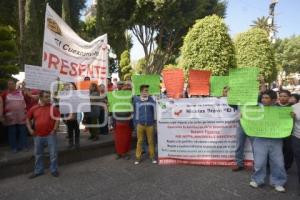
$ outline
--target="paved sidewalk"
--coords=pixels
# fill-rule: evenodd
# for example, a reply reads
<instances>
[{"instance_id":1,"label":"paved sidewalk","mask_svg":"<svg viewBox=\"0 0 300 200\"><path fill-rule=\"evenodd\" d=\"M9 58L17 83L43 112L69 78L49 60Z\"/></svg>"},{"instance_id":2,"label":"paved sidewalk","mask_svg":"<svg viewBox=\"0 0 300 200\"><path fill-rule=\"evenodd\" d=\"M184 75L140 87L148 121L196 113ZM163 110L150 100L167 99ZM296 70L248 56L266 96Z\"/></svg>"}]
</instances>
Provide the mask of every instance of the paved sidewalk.
<instances>
[{"instance_id":1,"label":"paved sidewalk","mask_svg":"<svg viewBox=\"0 0 300 200\"><path fill-rule=\"evenodd\" d=\"M249 183L251 171L244 171L235 173L231 172L230 168L222 167L180 166L164 166L154 165L147 160L136 166L132 164L134 160L115 160L114 155L109 155L100 158L72 164L60 167L61 176L58 178L51 177L48 171L46 175L30 180L27 178L29 174L19 176L3 180L0 180L0 199L11 200L21 200L26 199L35 200L70 199L74 200L78 199L87 200L233 200L237 199L242 200L293 200L300 199L296 192L297 181L296 173L294 167L289 173L289 180L287 186L287 193L283 194L277 192L269 186L257 189L249 188Z\"/></svg>"}]
</instances>

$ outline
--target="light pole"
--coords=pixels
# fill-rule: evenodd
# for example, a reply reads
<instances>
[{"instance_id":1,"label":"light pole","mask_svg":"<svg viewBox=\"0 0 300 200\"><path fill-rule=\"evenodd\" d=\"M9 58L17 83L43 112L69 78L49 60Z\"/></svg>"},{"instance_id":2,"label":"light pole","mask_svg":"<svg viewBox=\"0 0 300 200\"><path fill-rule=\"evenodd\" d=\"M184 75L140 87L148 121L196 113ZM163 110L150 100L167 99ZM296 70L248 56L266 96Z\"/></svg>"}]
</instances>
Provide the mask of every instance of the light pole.
<instances>
[{"instance_id":1,"label":"light pole","mask_svg":"<svg viewBox=\"0 0 300 200\"><path fill-rule=\"evenodd\" d=\"M271 2L269 8L268 24L270 28L269 35L269 40L273 43L275 43L276 39L275 24L274 22L275 14L274 12L276 4L280 1L278 0L271 0Z\"/></svg>"}]
</instances>

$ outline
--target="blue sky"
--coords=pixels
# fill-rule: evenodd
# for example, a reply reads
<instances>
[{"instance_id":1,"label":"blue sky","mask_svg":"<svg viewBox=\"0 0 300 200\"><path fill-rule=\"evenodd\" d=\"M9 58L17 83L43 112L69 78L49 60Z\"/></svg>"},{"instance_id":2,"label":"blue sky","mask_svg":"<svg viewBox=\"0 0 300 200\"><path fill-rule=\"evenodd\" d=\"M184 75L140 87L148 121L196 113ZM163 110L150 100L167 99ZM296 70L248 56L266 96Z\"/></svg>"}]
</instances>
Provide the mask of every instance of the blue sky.
<instances>
[{"instance_id":1,"label":"blue sky","mask_svg":"<svg viewBox=\"0 0 300 200\"><path fill-rule=\"evenodd\" d=\"M228 26L230 31L230 35L233 37L238 33L246 31L249 28L253 21L260 17L268 15L269 5L272 0L227 0L228 3L226 12L226 16L225 21ZM300 35L300 0L280 0L275 9L275 22L279 28L277 36L281 38L288 37L294 34L296 35ZM143 51L141 46L135 38L133 38L134 45L131 52L131 59L136 60L144 56ZM93 0L87 0L89 6Z\"/></svg>"}]
</instances>

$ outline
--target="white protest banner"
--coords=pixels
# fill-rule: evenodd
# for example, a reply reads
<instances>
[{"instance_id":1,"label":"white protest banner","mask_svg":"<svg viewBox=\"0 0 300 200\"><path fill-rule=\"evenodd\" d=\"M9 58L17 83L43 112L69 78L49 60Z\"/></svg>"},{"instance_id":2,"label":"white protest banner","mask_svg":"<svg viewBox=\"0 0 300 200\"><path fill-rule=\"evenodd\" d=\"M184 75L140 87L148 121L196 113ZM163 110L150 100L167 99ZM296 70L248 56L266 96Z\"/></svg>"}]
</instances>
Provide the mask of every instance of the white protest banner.
<instances>
[{"instance_id":1,"label":"white protest banner","mask_svg":"<svg viewBox=\"0 0 300 200\"><path fill-rule=\"evenodd\" d=\"M52 84L55 83L58 77L58 72L56 71L45 68L39 67L40 66L25 65L25 80L26 88L50 91Z\"/></svg>"},{"instance_id":2,"label":"white protest banner","mask_svg":"<svg viewBox=\"0 0 300 200\"><path fill-rule=\"evenodd\" d=\"M86 77L90 77L91 80L98 80L100 84L106 85L106 81L108 70L108 55L107 34L103 35L90 42L87 42L80 38L47 4L45 18L44 40L43 45L43 54L42 67L54 70L59 72L60 81L75 82L82 81Z\"/></svg>"},{"instance_id":3,"label":"white protest banner","mask_svg":"<svg viewBox=\"0 0 300 200\"><path fill-rule=\"evenodd\" d=\"M75 113L86 112L90 112L91 110L91 105L90 101L89 92L88 90L69 90L67 91L61 91L59 94L59 107L61 114Z\"/></svg>"},{"instance_id":4,"label":"white protest banner","mask_svg":"<svg viewBox=\"0 0 300 200\"><path fill-rule=\"evenodd\" d=\"M228 106L226 98L191 98L189 99L180 99L176 100L166 99L162 99L157 102L157 119L158 141L158 154L159 164L186 164L209 165L217 165L226 166L235 164L236 133L237 133L239 126L239 112ZM248 142L245 149L245 165L252 165L253 157L251 147Z\"/></svg>"}]
</instances>

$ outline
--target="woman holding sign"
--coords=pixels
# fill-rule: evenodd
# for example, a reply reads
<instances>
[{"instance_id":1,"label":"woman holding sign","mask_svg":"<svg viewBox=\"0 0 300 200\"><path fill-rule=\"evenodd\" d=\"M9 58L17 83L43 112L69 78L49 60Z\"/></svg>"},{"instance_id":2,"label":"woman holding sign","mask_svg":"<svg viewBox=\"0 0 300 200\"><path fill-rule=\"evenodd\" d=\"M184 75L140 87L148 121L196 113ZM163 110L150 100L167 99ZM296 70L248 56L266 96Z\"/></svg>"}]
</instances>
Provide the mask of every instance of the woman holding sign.
<instances>
[{"instance_id":1,"label":"woman holding sign","mask_svg":"<svg viewBox=\"0 0 300 200\"><path fill-rule=\"evenodd\" d=\"M132 113L130 112L117 112L113 113L113 118L115 134L114 138L115 140L115 148L117 155L116 159L125 158L126 160L130 160L130 156L129 152L131 148L131 144L132 124ZM123 86L121 90L131 90L131 85L127 83Z\"/></svg>"}]
</instances>

